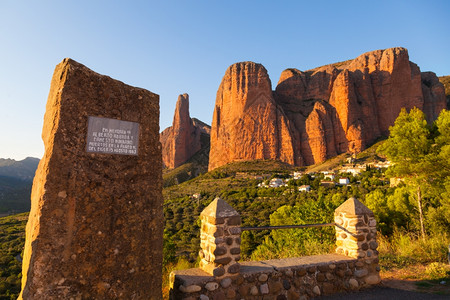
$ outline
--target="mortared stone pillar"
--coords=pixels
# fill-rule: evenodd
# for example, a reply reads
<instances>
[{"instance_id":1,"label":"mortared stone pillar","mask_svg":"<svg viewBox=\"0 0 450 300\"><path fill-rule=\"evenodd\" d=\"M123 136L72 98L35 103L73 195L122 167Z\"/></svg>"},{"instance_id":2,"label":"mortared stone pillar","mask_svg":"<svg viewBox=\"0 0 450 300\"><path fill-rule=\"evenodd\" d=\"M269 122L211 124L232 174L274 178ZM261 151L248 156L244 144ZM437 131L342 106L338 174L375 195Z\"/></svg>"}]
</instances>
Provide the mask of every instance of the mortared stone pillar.
<instances>
[{"instance_id":1,"label":"mortared stone pillar","mask_svg":"<svg viewBox=\"0 0 450 300\"><path fill-rule=\"evenodd\" d=\"M130 86L106 76L101 75L70 59L65 59L55 68L47 103L42 136L45 147L45 154L39 165L34 179L31 198L32 205L26 230L21 299L161 299L162 234L163 230L162 199L162 162L159 138L159 96L146 90Z\"/></svg>"},{"instance_id":2,"label":"mortared stone pillar","mask_svg":"<svg viewBox=\"0 0 450 300\"><path fill-rule=\"evenodd\" d=\"M205 208L200 215L202 223L201 226L201 250L199 251L200 261L200 268L206 272L216 277L230 276L239 273L240 269L240 265L238 262L240 258L241 230L241 218L238 212L221 198L217 198Z\"/></svg>"}]
</instances>

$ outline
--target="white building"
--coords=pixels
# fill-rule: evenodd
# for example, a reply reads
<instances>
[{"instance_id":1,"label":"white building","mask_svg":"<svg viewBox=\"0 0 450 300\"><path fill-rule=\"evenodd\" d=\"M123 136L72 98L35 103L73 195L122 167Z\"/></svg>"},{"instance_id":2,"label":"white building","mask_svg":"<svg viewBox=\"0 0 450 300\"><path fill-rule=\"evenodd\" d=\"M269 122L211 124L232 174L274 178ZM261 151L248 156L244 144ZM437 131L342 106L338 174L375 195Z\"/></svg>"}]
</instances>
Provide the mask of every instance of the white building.
<instances>
[{"instance_id":1,"label":"white building","mask_svg":"<svg viewBox=\"0 0 450 300\"><path fill-rule=\"evenodd\" d=\"M302 177L303 173L302 172L298 172L296 170L293 174L293 178L296 179L300 179Z\"/></svg>"},{"instance_id":2,"label":"white building","mask_svg":"<svg viewBox=\"0 0 450 300\"><path fill-rule=\"evenodd\" d=\"M284 181L280 178L274 178L270 180L269 187L276 188L282 186L284 186Z\"/></svg>"},{"instance_id":3,"label":"white building","mask_svg":"<svg viewBox=\"0 0 450 300\"><path fill-rule=\"evenodd\" d=\"M333 181L335 179L335 175L331 173L327 173L325 174L324 175L324 179L329 179L327 180Z\"/></svg>"},{"instance_id":4,"label":"white building","mask_svg":"<svg viewBox=\"0 0 450 300\"><path fill-rule=\"evenodd\" d=\"M300 192L309 192L311 189L310 185L303 185L299 187L298 190Z\"/></svg>"},{"instance_id":5,"label":"white building","mask_svg":"<svg viewBox=\"0 0 450 300\"><path fill-rule=\"evenodd\" d=\"M200 193L196 193L192 195L193 200L194 199L198 199L197 200L201 199L201 194Z\"/></svg>"},{"instance_id":6,"label":"white building","mask_svg":"<svg viewBox=\"0 0 450 300\"><path fill-rule=\"evenodd\" d=\"M339 180L339 184L342 185L348 185L350 183L348 178L340 178Z\"/></svg>"}]
</instances>

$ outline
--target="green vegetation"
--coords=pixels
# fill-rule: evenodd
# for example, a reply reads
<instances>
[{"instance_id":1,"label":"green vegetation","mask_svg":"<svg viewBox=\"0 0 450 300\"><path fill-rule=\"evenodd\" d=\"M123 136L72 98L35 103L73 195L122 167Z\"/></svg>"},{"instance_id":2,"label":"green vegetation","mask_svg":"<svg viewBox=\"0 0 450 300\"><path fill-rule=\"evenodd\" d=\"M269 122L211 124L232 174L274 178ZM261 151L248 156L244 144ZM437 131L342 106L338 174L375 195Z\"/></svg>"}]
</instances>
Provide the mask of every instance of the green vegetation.
<instances>
[{"instance_id":1,"label":"green vegetation","mask_svg":"<svg viewBox=\"0 0 450 300\"><path fill-rule=\"evenodd\" d=\"M435 262L443 263L447 261L448 246L450 243L450 235L447 233L430 235L427 239L424 240L414 233L403 230L395 229L392 234L388 236L384 235L379 235L377 239L379 245L378 250L380 253L380 262L382 269L387 270L392 268L407 267L408 265L425 264L429 264Z\"/></svg>"},{"instance_id":2,"label":"green vegetation","mask_svg":"<svg viewBox=\"0 0 450 300\"><path fill-rule=\"evenodd\" d=\"M17 299L19 292L20 294L21 276L21 261L20 256L23 250L25 238L25 227L28 216L28 213L22 213L22 214L0 218L0 300L8 300Z\"/></svg>"},{"instance_id":3,"label":"green vegetation","mask_svg":"<svg viewBox=\"0 0 450 300\"><path fill-rule=\"evenodd\" d=\"M394 164L387 170L387 175L401 178L405 185L401 190L393 192L393 201L385 200L386 196L380 193L372 195L371 203L379 203L375 205L369 203L369 208L377 210L379 218L399 214L404 214L402 222L414 225L414 216L420 223L411 229L419 229L424 240L428 231L437 234L444 232L450 232L450 202L449 198L450 188L450 111L443 110L433 126L428 125L423 112L415 108L408 113L403 109L390 130L390 136L380 148ZM381 209L381 204L387 204Z\"/></svg>"},{"instance_id":4,"label":"green vegetation","mask_svg":"<svg viewBox=\"0 0 450 300\"><path fill-rule=\"evenodd\" d=\"M366 163L385 155L395 164L386 171L387 175L403 178L397 187L390 187L385 177L385 171L368 167L360 175L338 174L336 180L341 176L349 179L350 185L326 187L320 185L324 174L306 174L298 179L288 181L287 186L276 188L262 188L257 185L276 177L288 178L289 174L300 169L275 161L265 161L235 162L181 183L167 186L163 189L165 226L164 235L164 282L168 283L168 274L174 269L195 266L198 260L200 213L215 197L222 197L241 214L243 226L253 227L258 226L333 222L334 209L351 197L359 198L374 212L378 223L380 260L383 271L420 264L427 265L422 273L430 279L449 276L441 264L447 260L447 248L450 243L450 164L450 113L444 110L432 127L428 124L420 111L414 109L410 112L402 111L391 131L389 139L380 142L356 156L357 161ZM334 247L334 231L332 227L263 231L244 231L242 235L241 253L244 260L278 258L332 252ZM0 299L14 298L20 288L20 265L15 257L22 252L26 214L0 219L1 248ZM344 155L313 167L307 170L325 170L337 168L348 155ZM298 192L298 186L311 185L311 192Z\"/></svg>"}]
</instances>

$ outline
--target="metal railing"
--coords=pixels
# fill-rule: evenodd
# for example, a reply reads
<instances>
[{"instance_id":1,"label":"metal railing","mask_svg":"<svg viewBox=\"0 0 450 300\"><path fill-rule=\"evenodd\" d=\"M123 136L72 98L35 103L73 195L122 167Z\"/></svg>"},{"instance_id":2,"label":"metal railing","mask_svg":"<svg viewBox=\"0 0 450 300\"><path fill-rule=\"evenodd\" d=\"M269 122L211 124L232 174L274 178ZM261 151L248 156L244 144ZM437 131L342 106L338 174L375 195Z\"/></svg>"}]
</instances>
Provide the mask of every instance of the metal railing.
<instances>
[{"instance_id":1,"label":"metal railing","mask_svg":"<svg viewBox=\"0 0 450 300\"><path fill-rule=\"evenodd\" d=\"M241 227L242 232L243 231L249 231L264 230L283 229L302 228L319 227L332 226L336 226L336 223L322 223L318 224L314 224L294 225L289 225L271 226L251 227Z\"/></svg>"}]
</instances>

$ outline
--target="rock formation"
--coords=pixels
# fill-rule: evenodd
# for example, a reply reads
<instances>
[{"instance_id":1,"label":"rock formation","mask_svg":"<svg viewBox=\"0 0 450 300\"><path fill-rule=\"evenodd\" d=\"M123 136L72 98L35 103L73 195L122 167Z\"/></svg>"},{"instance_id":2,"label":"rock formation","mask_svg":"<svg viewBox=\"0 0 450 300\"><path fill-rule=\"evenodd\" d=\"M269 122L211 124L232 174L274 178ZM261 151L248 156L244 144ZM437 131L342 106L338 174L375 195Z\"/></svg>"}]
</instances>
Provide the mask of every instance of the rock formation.
<instances>
[{"instance_id":1,"label":"rock formation","mask_svg":"<svg viewBox=\"0 0 450 300\"><path fill-rule=\"evenodd\" d=\"M165 129L160 135L160 139L162 146L163 163L166 168L175 168L183 164L202 148L209 146L209 141L210 127L204 123L196 119L191 119L189 113L189 94L183 94L178 97L172 126Z\"/></svg>"},{"instance_id":2,"label":"rock formation","mask_svg":"<svg viewBox=\"0 0 450 300\"><path fill-rule=\"evenodd\" d=\"M407 50L403 48L391 48L365 53L355 59L340 63L329 65L303 72L296 69L288 69L283 71L275 91L271 90L270 80L265 69L262 65L251 62L237 63L229 67L218 89L211 133L211 147L209 165L210 170L235 160L276 159L298 166L316 164L342 152L359 152L382 135L387 135L402 107L409 109L417 107L423 110L429 120L434 120L442 109L447 106L443 86L433 72L421 73L419 67L410 61Z\"/></svg>"},{"instance_id":3,"label":"rock formation","mask_svg":"<svg viewBox=\"0 0 450 300\"><path fill-rule=\"evenodd\" d=\"M450 77L448 74L447 76L443 76L439 77L439 81L444 85L446 98L447 98L447 109L450 109Z\"/></svg>"},{"instance_id":4,"label":"rock formation","mask_svg":"<svg viewBox=\"0 0 450 300\"><path fill-rule=\"evenodd\" d=\"M33 184L31 199L31 209L27 225L22 274L22 291L19 299L161 299L163 222L162 205L162 174L161 149L159 143L159 96L146 90L130 86L106 76L101 75L70 59L65 59L55 69L48 98L42 135L46 152L39 164ZM96 120L99 127L91 127ZM134 146L138 150L128 152Z\"/></svg>"},{"instance_id":5,"label":"rock formation","mask_svg":"<svg viewBox=\"0 0 450 300\"><path fill-rule=\"evenodd\" d=\"M292 139L289 129L288 120L282 110L276 103L271 91L271 83L266 70L262 65L251 62L245 62L232 65L227 70L218 90L211 131L211 147L209 162L209 169L213 169L229 162L237 160L260 159L278 159L293 164L294 160Z\"/></svg>"}]
</instances>

